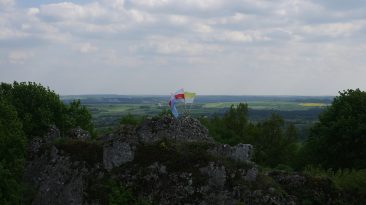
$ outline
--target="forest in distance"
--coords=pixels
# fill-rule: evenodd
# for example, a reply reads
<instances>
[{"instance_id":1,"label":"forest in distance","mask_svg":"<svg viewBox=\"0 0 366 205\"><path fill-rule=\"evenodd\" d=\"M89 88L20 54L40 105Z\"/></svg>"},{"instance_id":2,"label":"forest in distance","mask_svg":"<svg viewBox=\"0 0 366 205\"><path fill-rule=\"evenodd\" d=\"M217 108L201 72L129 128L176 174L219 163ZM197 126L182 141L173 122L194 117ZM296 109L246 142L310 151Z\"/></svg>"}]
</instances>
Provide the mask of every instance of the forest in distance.
<instances>
[{"instance_id":1,"label":"forest in distance","mask_svg":"<svg viewBox=\"0 0 366 205\"><path fill-rule=\"evenodd\" d=\"M248 103L248 116L250 121L262 121L267 118L273 113L279 114L287 122L291 122L298 128L300 139L305 139L310 126L317 120L318 116L326 106L330 105L334 97L332 96L265 96L245 95L241 96L219 95L198 95L195 100L192 106L184 106L184 104L178 104L178 110L182 112L186 110L194 117L210 117L216 115L222 116L232 105L236 105L240 103ZM121 117L129 114L139 116L153 116L159 114L165 109L169 109L168 102L169 96L159 95L71 95L67 96L61 96L61 100L67 104L74 100L78 100L90 110L97 130L104 131L117 125Z\"/></svg>"}]
</instances>

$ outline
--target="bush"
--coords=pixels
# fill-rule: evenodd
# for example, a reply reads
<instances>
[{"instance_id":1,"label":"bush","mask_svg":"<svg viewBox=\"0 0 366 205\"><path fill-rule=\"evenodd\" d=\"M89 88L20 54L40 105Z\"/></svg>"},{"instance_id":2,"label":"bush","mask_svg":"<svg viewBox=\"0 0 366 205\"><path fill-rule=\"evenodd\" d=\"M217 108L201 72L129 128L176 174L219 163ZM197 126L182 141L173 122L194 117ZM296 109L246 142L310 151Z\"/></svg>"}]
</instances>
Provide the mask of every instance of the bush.
<instances>
[{"instance_id":1,"label":"bush","mask_svg":"<svg viewBox=\"0 0 366 205\"><path fill-rule=\"evenodd\" d=\"M0 99L0 204L19 204L21 197L21 181L24 163L25 155L25 146L26 140L23 132L22 131L22 127L14 107Z\"/></svg>"},{"instance_id":2,"label":"bush","mask_svg":"<svg viewBox=\"0 0 366 205\"><path fill-rule=\"evenodd\" d=\"M21 82L23 83L14 82L12 85L3 83L0 86L0 92L1 98L7 100L10 104L14 106L17 112L19 118L23 125L23 130L25 134L29 137L38 136L43 136L46 132L50 125L54 124L59 127L62 123L62 119L63 105L59 98L60 97L48 88L46 88L39 84L33 83L29 83Z\"/></svg>"},{"instance_id":3,"label":"bush","mask_svg":"<svg viewBox=\"0 0 366 205\"><path fill-rule=\"evenodd\" d=\"M97 201L101 204L118 205L147 205L152 204L144 199L140 199L135 197L131 190L113 180L104 178L98 180L92 179L88 182L92 184L87 190L89 197L87 200L90 202L93 201Z\"/></svg>"},{"instance_id":4,"label":"bush","mask_svg":"<svg viewBox=\"0 0 366 205\"><path fill-rule=\"evenodd\" d=\"M60 141L56 142L56 144L55 144L57 148L62 150L71 155L71 159L75 161L84 161L88 163L88 164L92 166L97 163L102 163L103 161L103 149L102 145L98 142L91 141L71 140L73 139L65 140L61 139Z\"/></svg>"},{"instance_id":5,"label":"bush","mask_svg":"<svg viewBox=\"0 0 366 205\"><path fill-rule=\"evenodd\" d=\"M340 95L335 98L331 106L326 109L319 117L319 122L312 128L310 137L307 141L303 151L307 159L307 163L318 165L328 168L343 169L347 168L366 169L366 163L366 92L358 90L349 90L339 93Z\"/></svg>"},{"instance_id":6,"label":"bush","mask_svg":"<svg viewBox=\"0 0 366 205\"><path fill-rule=\"evenodd\" d=\"M64 117L62 126L65 126L61 129L66 132L69 130L78 126L87 131L93 135L95 134L94 128L94 124L92 122L92 116L88 109L85 106L81 105L80 100L77 100L72 102L68 105L64 105L64 111L63 115Z\"/></svg>"},{"instance_id":7,"label":"bush","mask_svg":"<svg viewBox=\"0 0 366 205\"><path fill-rule=\"evenodd\" d=\"M280 116L276 114L272 114L271 117L260 123L256 124L256 130L251 141L248 141L255 147L255 161L259 163L267 166L274 167L279 164L283 164L292 165L298 148L296 142L297 144L297 133L295 127L291 124L286 126L284 120Z\"/></svg>"},{"instance_id":8,"label":"bush","mask_svg":"<svg viewBox=\"0 0 366 205\"><path fill-rule=\"evenodd\" d=\"M327 177L331 179L337 187L343 190L348 191L363 193L366 193L366 170L359 170L349 169L339 170L335 171L331 169L323 169L319 167L309 166L308 166L304 169L304 173L313 176Z\"/></svg>"},{"instance_id":9,"label":"bush","mask_svg":"<svg viewBox=\"0 0 366 205\"><path fill-rule=\"evenodd\" d=\"M208 129L211 136L218 142L233 145L240 143L246 143L251 144L255 147L254 161L262 165L267 166L274 167L279 164L285 164L293 166L298 148L298 136L296 128L293 124L286 124L280 116L276 114L272 114L271 117L261 122L256 124L248 122L247 115L248 110L247 105L242 103L237 106L233 106L227 111L223 117L215 116L209 119L202 118L201 121Z\"/></svg>"},{"instance_id":10,"label":"bush","mask_svg":"<svg viewBox=\"0 0 366 205\"><path fill-rule=\"evenodd\" d=\"M64 105L57 94L39 84L22 82L22 83L15 82L12 84L1 83L0 86L0 204L20 204L21 200L21 194L23 187L21 180L23 172L25 156L25 149L27 138L31 138L37 136L43 136L48 130L51 125L56 125L64 134L68 129L79 126L89 131L93 129L91 122L91 117L87 109L79 104L80 102L71 103L70 105ZM91 151L85 156L94 156L89 153L95 153L95 150ZM83 153L84 147L77 151Z\"/></svg>"},{"instance_id":11,"label":"bush","mask_svg":"<svg viewBox=\"0 0 366 205\"><path fill-rule=\"evenodd\" d=\"M62 133L65 133L72 128L79 126L85 130L93 133L94 126L91 121L91 115L87 109L79 103L81 101L75 101L67 105L64 104L56 93L48 88L43 87L42 85L30 82L29 83L21 82L22 83L15 82L12 84L1 83L0 88L0 98L6 101L16 109L18 117L23 126L23 130L26 136L30 138L37 136L43 136L48 130L50 125L55 125L60 129Z\"/></svg>"},{"instance_id":12,"label":"bush","mask_svg":"<svg viewBox=\"0 0 366 205\"><path fill-rule=\"evenodd\" d=\"M146 117L140 116L140 117L132 115L133 114L128 113L127 115L122 116L122 118L120 120L120 124L127 125L134 125L136 126L140 124L145 118Z\"/></svg>"}]
</instances>

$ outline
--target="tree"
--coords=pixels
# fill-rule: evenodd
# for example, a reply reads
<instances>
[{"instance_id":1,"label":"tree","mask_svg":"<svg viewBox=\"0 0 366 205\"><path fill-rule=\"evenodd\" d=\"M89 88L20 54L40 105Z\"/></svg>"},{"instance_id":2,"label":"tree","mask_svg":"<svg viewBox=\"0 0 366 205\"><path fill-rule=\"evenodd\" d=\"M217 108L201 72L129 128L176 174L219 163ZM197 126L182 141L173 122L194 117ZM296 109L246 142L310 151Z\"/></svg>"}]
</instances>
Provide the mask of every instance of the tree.
<instances>
[{"instance_id":1,"label":"tree","mask_svg":"<svg viewBox=\"0 0 366 205\"><path fill-rule=\"evenodd\" d=\"M63 130L67 131L68 130L76 127L79 126L83 129L89 131L90 133L94 133L94 126L92 122L92 116L87 108L81 104L80 100L77 100L72 102L68 105L64 105L64 118L61 126Z\"/></svg>"},{"instance_id":2,"label":"tree","mask_svg":"<svg viewBox=\"0 0 366 205\"><path fill-rule=\"evenodd\" d=\"M294 159L297 148L296 144L297 140L297 134L296 129L292 123L286 126L284 120L277 114L272 114L271 117L262 122L257 124L257 131L252 139L251 144L253 144L255 149L255 158L256 162L269 166L273 167L279 164L285 164L290 165Z\"/></svg>"},{"instance_id":3,"label":"tree","mask_svg":"<svg viewBox=\"0 0 366 205\"><path fill-rule=\"evenodd\" d=\"M244 142L248 143L246 138L248 134L247 130L248 122L247 118L248 108L247 104L241 103L236 106L232 105L229 110L225 113L223 117L218 116L216 115L209 119L202 118L201 121L208 129L211 135L216 141L227 144L234 145L239 143Z\"/></svg>"},{"instance_id":4,"label":"tree","mask_svg":"<svg viewBox=\"0 0 366 205\"><path fill-rule=\"evenodd\" d=\"M296 152L298 151L297 142L298 138L296 129L293 124L286 124L280 116L276 114L272 114L271 117L261 122L256 124L248 122L247 114L248 112L248 108L247 104L240 103L240 104L236 106L232 105L229 110L225 113L223 117L215 116L209 119L201 119L201 121L208 129L211 136L213 136L216 141L227 144L234 145L240 143L244 143L253 144L255 151L255 161L266 166L270 166L273 167L282 164L292 165L294 161Z\"/></svg>"},{"instance_id":5,"label":"tree","mask_svg":"<svg viewBox=\"0 0 366 205\"><path fill-rule=\"evenodd\" d=\"M14 106L18 114L18 117L22 123L24 132L28 137L37 136L43 136L48 129L50 125L54 124L58 126L62 125L63 104L60 100L58 95L56 94L48 88L43 87L42 85L30 82L28 83L23 82L21 83L15 82L11 85L3 83L0 86L0 93L1 97L11 103L10 104Z\"/></svg>"},{"instance_id":6,"label":"tree","mask_svg":"<svg viewBox=\"0 0 366 205\"><path fill-rule=\"evenodd\" d=\"M228 129L232 130L235 134L239 136L244 137L247 135L246 130L248 122L247 118L248 110L248 105L243 103L239 103L237 106L231 105L230 109L226 112L223 118L225 124Z\"/></svg>"},{"instance_id":7,"label":"tree","mask_svg":"<svg viewBox=\"0 0 366 205\"><path fill-rule=\"evenodd\" d=\"M319 122L315 124L311 131L311 133L303 152L309 160L309 163L321 165L326 168L366 168L366 92L357 89L355 90L347 90L339 93L339 96L335 97L331 106L326 109L319 117Z\"/></svg>"},{"instance_id":8,"label":"tree","mask_svg":"<svg viewBox=\"0 0 366 205\"><path fill-rule=\"evenodd\" d=\"M81 105L80 101L75 101L67 105L64 104L56 93L48 88L43 87L41 84L30 82L27 83L23 82L19 83L15 82L12 84L1 83L0 88L0 98L5 100L14 106L18 114L18 117L22 124L25 135L29 138L36 136L43 136L47 131L51 125L55 125L64 133L70 129L78 126L92 133L94 128L91 115L85 106Z\"/></svg>"},{"instance_id":9,"label":"tree","mask_svg":"<svg viewBox=\"0 0 366 205\"><path fill-rule=\"evenodd\" d=\"M129 114L122 116L119 122L122 125L130 125L137 126L142 123L145 119L147 117L143 116L138 116L130 114L132 113L127 113Z\"/></svg>"},{"instance_id":10,"label":"tree","mask_svg":"<svg viewBox=\"0 0 366 205\"><path fill-rule=\"evenodd\" d=\"M24 134L22 130L22 125L20 121L17 116L15 108L8 103L1 99L0 100L0 204L20 204L21 187L21 179L23 170L25 154L25 149L26 139Z\"/></svg>"}]
</instances>

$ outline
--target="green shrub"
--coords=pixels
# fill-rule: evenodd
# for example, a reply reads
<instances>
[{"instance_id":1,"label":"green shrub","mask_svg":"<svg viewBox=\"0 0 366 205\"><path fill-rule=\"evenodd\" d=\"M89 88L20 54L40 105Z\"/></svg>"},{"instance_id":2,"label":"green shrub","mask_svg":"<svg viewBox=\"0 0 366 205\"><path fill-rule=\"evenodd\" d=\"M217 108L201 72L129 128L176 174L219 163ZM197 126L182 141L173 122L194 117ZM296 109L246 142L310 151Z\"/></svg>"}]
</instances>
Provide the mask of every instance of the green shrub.
<instances>
[{"instance_id":1,"label":"green shrub","mask_svg":"<svg viewBox=\"0 0 366 205\"><path fill-rule=\"evenodd\" d=\"M327 169L327 170L317 167L311 166L307 166L303 172L312 176L316 176L327 177L331 179L337 187L343 190L364 193L366 193L366 170L352 170L348 169L340 170L335 171L331 169Z\"/></svg>"},{"instance_id":2,"label":"green shrub","mask_svg":"<svg viewBox=\"0 0 366 205\"><path fill-rule=\"evenodd\" d=\"M135 157L134 161L144 166L151 165L151 162L157 161L166 164L168 171L180 171L178 172L187 171L187 172L192 171L192 167L186 165L188 164L192 165L199 164L206 164L213 159L212 156L207 153L207 149L209 149L210 145L206 143L194 143L176 144L167 140L163 140L154 144L148 145L142 145L138 146Z\"/></svg>"},{"instance_id":3,"label":"green shrub","mask_svg":"<svg viewBox=\"0 0 366 205\"><path fill-rule=\"evenodd\" d=\"M75 101L67 105L64 104L56 93L48 88L43 87L41 84L30 82L20 82L22 83L15 82L12 84L1 83L0 88L0 98L12 105L15 109L18 117L23 126L23 130L26 136L30 138L37 136L43 136L48 130L50 125L55 125L60 129L62 133L65 133L72 128L79 126L93 134L94 127L91 121L91 115L87 109L79 103L81 101Z\"/></svg>"},{"instance_id":4,"label":"green shrub","mask_svg":"<svg viewBox=\"0 0 366 205\"><path fill-rule=\"evenodd\" d=\"M120 120L120 124L125 125L132 125L136 126L140 124L145 118L146 117L140 116L136 116L129 113L126 115L122 116L122 118Z\"/></svg>"},{"instance_id":5,"label":"green shrub","mask_svg":"<svg viewBox=\"0 0 366 205\"><path fill-rule=\"evenodd\" d=\"M90 202L93 201L97 201L103 205L150 205L151 203L146 200L138 198L133 194L131 190L124 186L119 184L117 181L111 179L103 178L98 180L92 179L89 181L90 185L87 190L89 198L86 200Z\"/></svg>"},{"instance_id":6,"label":"green shrub","mask_svg":"<svg viewBox=\"0 0 366 205\"><path fill-rule=\"evenodd\" d=\"M3 100L0 99L0 204L19 204L21 197L21 180L23 171L25 156L25 146L26 140L23 132L21 123L18 118L14 107L9 104Z\"/></svg>"},{"instance_id":7,"label":"green shrub","mask_svg":"<svg viewBox=\"0 0 366 205\"><path fill-rule=\"evenodd\" d=\"M263 166L275 167L279 164L285 164L289 166L295 164L297 153L299 148L297 131L294 125L290 123L286 123L280 116L274 113L267 119L258 123L254 123L248 122L247 117L248 109L247 104L240 103L239 105L230 107L223 117L218 116L214 116L211 118L201 118L201 123L207 127L211 136L218 142L233 145L240 143L246 143L254 145L254 155L253 160Z\"/></svg>"},{"instance_id":8,"label":"green shrub","mask_svg":"<svg viewBox=\"0 0 366 205\"><path fill-rule=\"evenodd\" d=\"M7 101L14 106L17 112L19 118L23 125L23 130L27 137L39 136L43 136L46 132L50 125L54 124L60 127L62 123L62 119L63 105L59 98L60 97L48 88L46 88L39 84L29 82L29 83L21 82L23 83L14 82L12 85L3 83L0 86L0 93L1 97Z\"/></svg>"},{"instance_id":9,"label":"green shrub","mask_svg":"<svg viewBox=\"0 0 366 205\"><path fill-rule=\"evenodd\" d=\"M348 90L339 93L339 96L335 97L332 103L319 117L319 122L315 124L311 131L311 134L304 148L307 154L307 159L309 164L320 165L327 168L342 169L349 168L362 169L366 169L366 151L365 147L366 143L366 92L357 89L355 90Z\"/></svg>"},{"instance_id":10,"label":"green shrub","mask_svg":"<svg viewBox=\"0 0 366 205\"><path fill-rule=\"evenodd\" d=\"M97 163L101 163L103 160L103 147L99 142L91 141L69 140L61 140L55 143L56 147L64 151L69 154L70 154L72 160L77 161L84 161L91 165L93 165Z\"/></svg>"},{"instance_id":11,"label":"green shrub","mask_svg":"<svg viewBox=\"0 0 366 205\"><path fill-rule=\"evenodd\" d=\"M64 108L62 130L67 131L78 126L87 131L93 136L95 137L94 125L92 122L92 116L88 109L85 106L81 105L80 100L76 100L67 105L64 105Z\"/></svg>"}]
</instances>

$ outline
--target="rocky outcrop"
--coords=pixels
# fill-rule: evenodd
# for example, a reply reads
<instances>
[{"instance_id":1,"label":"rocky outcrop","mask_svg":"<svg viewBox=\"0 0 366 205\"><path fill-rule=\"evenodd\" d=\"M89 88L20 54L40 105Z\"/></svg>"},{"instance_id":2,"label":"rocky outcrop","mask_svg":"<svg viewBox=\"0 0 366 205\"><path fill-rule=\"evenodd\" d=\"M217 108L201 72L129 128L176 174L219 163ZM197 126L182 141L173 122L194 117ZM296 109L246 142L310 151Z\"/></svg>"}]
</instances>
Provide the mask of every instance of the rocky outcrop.
<instances>
[{"instance_id":1,"label":"rocky outcrop","mask_svg":"<svg viewBox=\"0 0 366 205\"><path fill-rule=\"evenodd\" d=\"M275 183L268 175L261 173L256 165L250 161L254 147L247 144L241 144L234 146L218 144L208 135L208 131L195 119L188 117L177 119L166 117L148 119L138 127L126 125L120 127L110 134L91 141L90 135L79 128L72 130L68 136L61 138L58 129L53 127L47 135L42 138L33 138L28 147L29 156L24 177L26 183L34 189L33 194L28 204L109 204L111 199L125 196L128 189L133 197L142 199L149 204L159 204L163 205L174 204L199 204L203 205L220 204L234 205L239 204L295 204L296 198L287 194L278 188L278 183L284 183L285 179L279 178Z\"/></svg>"},{"instance_id":2,"label":"rocky outcrop","mask_svg":"<svg viewBox=\"0 0 366 205\"><path fill-rule=\"evenodd\" d=\"M84 130L79 127L72 129L69 131L68 137L70 138L84 141L92 139L91 138L91 136L89 132Z\"/></svg>"},{"instance_id":3,"label":"rocky outcrop","mask_svg":"<svg viewBox=\"0 0 366 205\"><path fill-rule=\"evenodd\" d=\"M85 167L85 162L74 162L60 150L53 145L48 148L48 144L41 144L44 153L32 153L33 159L27 162L24 177L26 184L36 190L36 192L29 204L37 204L46 205L53 204L57 205L70 204L83 204L83 191L85 190L84 177L85 175L89 174L89 170ZM34 139L32 145L36 144L37 148L39 146L38 139ZM38 151L35 148L30 150Z\"/></svg>"},{"instance_id":4,"label":"rocky outcrop","mask_svg":"<svg viewBox=\"0 0 366 205\"><path fill-rule=\"evenodd\" d=\"M137 144L138 144L138 140L136 136L136 129L134 126L126 125L121 125L116 131L109 135L102 137L101 140L103 143L103 164L105 169L110 170L115 167L118 167L128 162L133 161Z\"/></svg>"},{"instance_id":5,"label":"rocky outcrop","mask_svg":"<svg viewBox=\"0 0 366 205\"><path fill-rule=\"evenodd\" d=\"M249 144L239 144L234 146L230 146L225 144L217 144L214 148L210 150L211 153L215 155L241 162L251 161L250 160L253 154L253 146Z\"/></svg>"},{"instance_id":6,"label":"rocky outcrop","mask_svg":"<svg viewBox=\"0 0 366 205\"><path fill-rule=\"evenodd\" d=\"M153 143L165 139L172 140L180 142L212 142L213 144L213 140L208 134L208 130L196 119L189 117L185 117L176 119L172 117L168 116L164 116L160 118L154 118L147 120L138 128L137 132L139 139L141 143Z\"/></svg>"}]
</instances>

